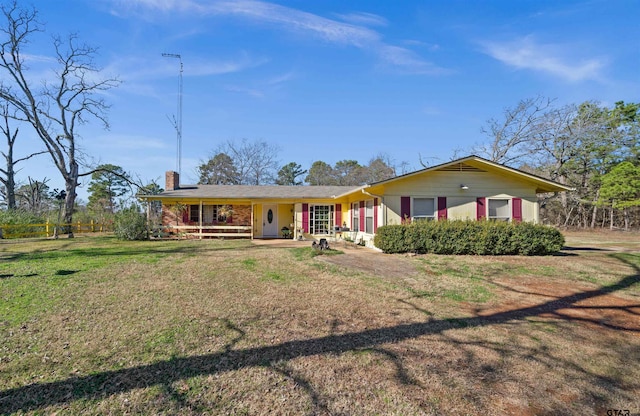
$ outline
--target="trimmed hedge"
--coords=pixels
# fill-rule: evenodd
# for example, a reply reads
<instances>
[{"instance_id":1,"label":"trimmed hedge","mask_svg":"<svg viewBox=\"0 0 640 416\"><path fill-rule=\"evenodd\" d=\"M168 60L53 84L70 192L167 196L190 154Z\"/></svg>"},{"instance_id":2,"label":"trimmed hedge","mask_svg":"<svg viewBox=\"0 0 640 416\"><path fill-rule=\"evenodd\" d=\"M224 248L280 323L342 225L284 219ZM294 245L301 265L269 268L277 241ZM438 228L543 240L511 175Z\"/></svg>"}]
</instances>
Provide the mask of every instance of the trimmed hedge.
<instances>
[{"instance_id":1,"label":"trimmed hedge","mask_svg":"<svg viewBox=\"0 0 640 416\"><path fill-rule=\"evenodd\" d=\"M485 221L418 221L407 224L382 226L378 228L374 240L375 246L386 253L399 253L412 252L416 253L486 255L548 255L560 251L565 243L563 235L556 228L524 222L516 223Z\"/></svg>"}]
</instances>

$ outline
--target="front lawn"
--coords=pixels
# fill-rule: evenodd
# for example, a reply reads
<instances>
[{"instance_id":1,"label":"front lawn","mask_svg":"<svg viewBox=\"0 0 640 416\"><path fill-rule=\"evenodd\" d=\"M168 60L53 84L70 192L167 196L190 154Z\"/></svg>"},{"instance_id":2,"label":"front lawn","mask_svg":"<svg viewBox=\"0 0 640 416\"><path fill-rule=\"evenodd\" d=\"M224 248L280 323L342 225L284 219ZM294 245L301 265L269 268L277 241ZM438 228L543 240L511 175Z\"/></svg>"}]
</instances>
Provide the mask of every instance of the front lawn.
<instances>
[{"instance_id":1,"label":"front lawn","mask_svg":"<svg viewBox=\"0 0 640 416\"><path fill-rule=\"evenodd\" d=\"M608 408L640 412L640 259L634 239L620 242L610 235L606 247L569 236L563 256L537 257L416 256L389 255L351 248L318 256L310 249L255 245L247 240L122 242L110 237L83 237L70 240L0 240L0 414L357 414L467 414L471 415L536 414L607 414Z\"/></svg>"}]
</instances>

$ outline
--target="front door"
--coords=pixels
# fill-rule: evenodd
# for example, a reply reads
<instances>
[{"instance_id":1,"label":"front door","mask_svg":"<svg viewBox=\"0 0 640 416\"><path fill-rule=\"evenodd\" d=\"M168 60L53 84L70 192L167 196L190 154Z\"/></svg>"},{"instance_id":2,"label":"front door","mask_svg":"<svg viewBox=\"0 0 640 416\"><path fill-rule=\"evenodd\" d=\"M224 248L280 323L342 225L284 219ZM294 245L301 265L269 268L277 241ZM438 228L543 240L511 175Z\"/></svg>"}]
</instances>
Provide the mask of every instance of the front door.
<instances>
[{"instance_id":1,"label":"front door","mask_svg":"<svg viewBox=\"0 0 640 416\"><path fill-rule=\"evenodd\" d=\"M279 235L278 231L277 214L277 205L272 204L270 205L264 205L263 210L263 237L278 237Z\"/></svg>"}]
</instances>

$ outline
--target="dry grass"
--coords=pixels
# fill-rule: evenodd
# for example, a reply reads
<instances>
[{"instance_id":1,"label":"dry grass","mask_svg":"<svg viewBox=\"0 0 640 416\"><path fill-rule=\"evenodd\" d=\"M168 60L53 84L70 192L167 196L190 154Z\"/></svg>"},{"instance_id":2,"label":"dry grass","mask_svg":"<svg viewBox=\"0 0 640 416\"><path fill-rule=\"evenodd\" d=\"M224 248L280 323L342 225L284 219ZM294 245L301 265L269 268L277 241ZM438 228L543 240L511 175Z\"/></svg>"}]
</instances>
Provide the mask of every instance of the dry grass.
<instances>
[{"instance_id":1,"label":"dry grass","mask_svg":"<svg viewBox=\"0 0 640 416\"><path fill-rule=\"evenodd\" d=\"M0 242L0 414L386 414L467 414L471 415L604 414L611 408L640 412L640 256L633 240L621 241L612 233L601 247L583 235L568 235L568 246L577 247L561 256L538 258L511 257L391 256L345 248L345 254L312 257L308 250L254 245L246 241L180 241L124 243L108 238L80 238L70 241Z\"/></svg>"}]
</instances>

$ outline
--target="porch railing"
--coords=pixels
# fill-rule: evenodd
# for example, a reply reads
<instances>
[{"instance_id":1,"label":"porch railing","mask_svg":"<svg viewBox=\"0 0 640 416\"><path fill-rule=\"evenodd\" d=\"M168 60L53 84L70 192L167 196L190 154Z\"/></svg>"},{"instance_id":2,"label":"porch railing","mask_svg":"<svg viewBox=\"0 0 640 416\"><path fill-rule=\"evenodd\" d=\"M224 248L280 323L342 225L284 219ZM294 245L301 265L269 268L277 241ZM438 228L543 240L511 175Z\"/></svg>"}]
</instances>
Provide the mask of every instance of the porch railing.
<instances>
[{"instance_id":1,"label":"porch railing","mask_svg":"<svg viewBox=\"0 0 640 416\"><path fill-rule=\"evenodd\" d=\"M203 237L213 237L236 238L252 238L252 226L205 225L199 226L201 225L166 225L164 229L180 234L202 238Z\"/></svg>"}]
</instances>

